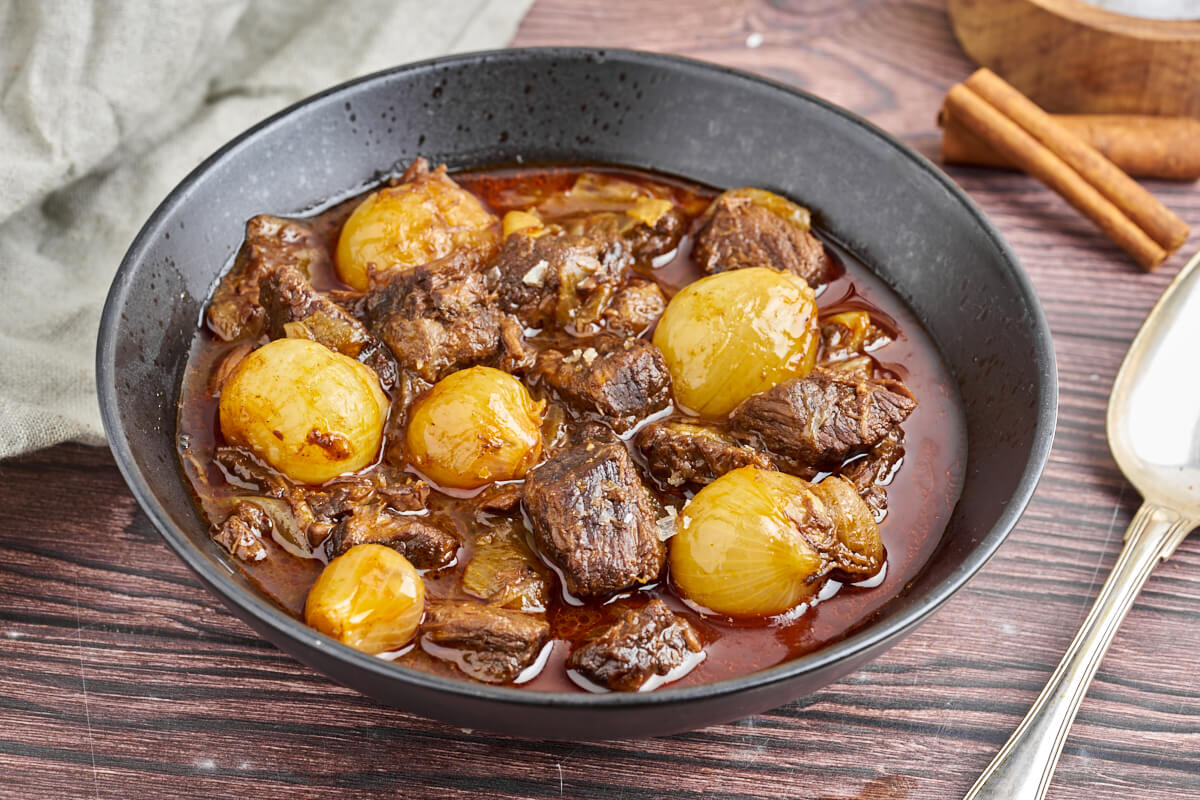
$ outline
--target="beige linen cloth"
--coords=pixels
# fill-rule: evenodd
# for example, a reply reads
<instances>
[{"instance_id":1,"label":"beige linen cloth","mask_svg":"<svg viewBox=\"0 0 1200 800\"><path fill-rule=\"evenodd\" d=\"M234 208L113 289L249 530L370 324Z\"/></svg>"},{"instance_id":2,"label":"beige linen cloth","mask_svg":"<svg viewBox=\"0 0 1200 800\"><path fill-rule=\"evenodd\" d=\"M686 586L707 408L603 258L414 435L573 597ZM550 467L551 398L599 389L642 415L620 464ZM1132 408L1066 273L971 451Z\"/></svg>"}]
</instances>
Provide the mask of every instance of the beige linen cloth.
<instances>
[{"instance_id":1,"label":"beige linen cloth","mask_svg":"<svg viewBox=\"0 0 1200 800\"><path fill-rule=\"evenodd\" d=\"M179 3L135 0L0 0L0 458L69 440L101 445L104 440L98 412L93 362L100 311L115 269L143 221L178 181L227 140L268 115L305 96L358 75L446 53L502 47L510 40L532 0L189 0Z\"/></svg>"}]
</instances>

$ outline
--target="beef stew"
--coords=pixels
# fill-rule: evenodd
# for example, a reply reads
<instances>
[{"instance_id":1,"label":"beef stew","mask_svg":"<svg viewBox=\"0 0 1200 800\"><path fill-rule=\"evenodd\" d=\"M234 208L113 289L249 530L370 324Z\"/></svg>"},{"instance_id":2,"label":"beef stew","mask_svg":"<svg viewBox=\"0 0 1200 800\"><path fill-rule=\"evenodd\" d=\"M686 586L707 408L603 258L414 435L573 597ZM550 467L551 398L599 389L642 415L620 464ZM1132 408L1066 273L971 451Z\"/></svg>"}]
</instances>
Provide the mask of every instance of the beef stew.
<instances>
[{"instance_id":1,"label":"beef stew","mask_svg":"<svg viewBox=\"0 0 1200 800\"><path fill-rule=\"evenodd\" d=\"M812 234L806 209L758 189L718 193L693 184L625 169L548 167L447 174L419 161L391 185L304 219L253 218L236 262L215 291L183 384L180 419L182 461L219 545L280 606L312 623L321 576L349 555L382 546L404 557L422 581L419 621L406 638L383 618L373 637L324 623L315 626L343 641L387 641L381 656L419 669L536 689L644 690L669 682L711 681L767 667L845 636L900 590L922 565L957 497L964 453L960 415L937 351L900 301L860 266ZM708 532L737 528L763 492L770 496L756 519L779 522L755 540L791 543L787 559L764 556L759 573L700 569L697 512L713 506ZM769 335L725 341L730 368L692 346L767 319ZM739 583L782 571L788 587L755 606ZM299 351L255 380L254 359L279 343ZM390 559L383 567L357 576L367 584L393 573ZM735 591L686 590L715 582ZM265 375L278 386L256 396ZM391 615L409 626L414 610ZM705 327L694 320L716 309Z\"/></svg>"}]
</instances>

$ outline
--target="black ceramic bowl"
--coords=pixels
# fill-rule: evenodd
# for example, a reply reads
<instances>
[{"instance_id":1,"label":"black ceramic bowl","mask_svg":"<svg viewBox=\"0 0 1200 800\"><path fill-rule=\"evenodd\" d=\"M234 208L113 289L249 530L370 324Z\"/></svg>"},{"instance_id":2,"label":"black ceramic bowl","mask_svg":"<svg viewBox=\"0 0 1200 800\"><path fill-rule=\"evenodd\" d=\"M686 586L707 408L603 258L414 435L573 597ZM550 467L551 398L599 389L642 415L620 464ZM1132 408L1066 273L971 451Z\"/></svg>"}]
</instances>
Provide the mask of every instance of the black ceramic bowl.
<instances>
[{"instance_id":1,"label":"black ceramic bowl","mask_svg":"<svg viewBox=\"0 0 1200 800\"><path fill-rule=\"evenodd\" d=\"M119 268L102 317L97 358L100 403L110 444L131 490L169 544L234 613L275 644L331 678L379 700L457 725L543 738L597 738L665 734L750 715L792 700L860 667L914 628L980 569L1013 527L1035 488L1050 446L1056 413L1057 381L1050 336L1033 289L1003 239L966 196L932 164L868 123L818 98L751 75L673 57L618 51L534 49L455 56L394 69L319 94L254 127L209 158L174 190L146 223ZM188 350L210 289L241 241L245 221L256 213L294 214L356 191L401 168L419 154L455 168L524 162L612 163L661 171L719 187L761 185L811 204L818 227L870 266L908 303L930 332L955 376L966 413L969 454L962 494L933 557L911 586L856 633L815 653L755 674L714 684L640 694L538 693L449 679L401 668L336 643L286 615L255 591L210 540L180 469L175 446L178 392Z\"/></svg>"}]
</instances>

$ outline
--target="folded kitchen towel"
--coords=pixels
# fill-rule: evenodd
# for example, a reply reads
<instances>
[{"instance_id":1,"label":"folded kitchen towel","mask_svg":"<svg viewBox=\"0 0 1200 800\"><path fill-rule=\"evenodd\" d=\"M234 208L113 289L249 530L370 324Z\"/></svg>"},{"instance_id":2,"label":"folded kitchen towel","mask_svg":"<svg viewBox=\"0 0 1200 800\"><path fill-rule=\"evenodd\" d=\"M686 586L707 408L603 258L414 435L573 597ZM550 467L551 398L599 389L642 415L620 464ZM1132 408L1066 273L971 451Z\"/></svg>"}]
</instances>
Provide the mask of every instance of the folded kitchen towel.
<instances>
[{"instance_id":1,"label":"folded kitchen towel","mask_svg":"<svg viewBox=\"0 0 1200 800\"><path fill-rule=\"evenodd\" d=\"M532 0L349 0L194 0L170 4L151 0L0 0L0 458L69 440L101 445L104 441L97 404L93 362L100 311L115 269L143 221L176 183L220 145L259 120L308 95L358 75L441 54L499 47L507 44Z\"/></svg>"}]
</instances>

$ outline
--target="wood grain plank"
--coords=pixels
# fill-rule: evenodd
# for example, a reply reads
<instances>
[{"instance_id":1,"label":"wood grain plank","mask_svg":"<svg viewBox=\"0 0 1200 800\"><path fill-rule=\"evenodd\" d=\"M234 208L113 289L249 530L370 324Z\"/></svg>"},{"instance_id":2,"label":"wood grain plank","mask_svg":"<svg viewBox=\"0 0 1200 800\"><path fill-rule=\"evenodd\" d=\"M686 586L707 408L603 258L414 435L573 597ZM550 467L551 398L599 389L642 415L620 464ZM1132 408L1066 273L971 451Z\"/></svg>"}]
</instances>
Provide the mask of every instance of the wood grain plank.
<instances>
[{"instance_id":1,"label":"wood grain plank","mask_svg":"<svg viewBox=\"0 0 1200 800\"><path fill-rule=\"evenodd\" d=\"M263 796L280 798L343 797L795 797L828 800L943 800L963 793L1019 720L1059 658L1113 562L1138 499L1111 462L1102 426L1109 388L1131 337L1182 259L1151 275L1142 274L1062 201L1021 175L962 168L949 171L1013 243L1042 298L1053 331L1062 382L1059 431L1046 474L1027 513L999 554L927 624L880 659L836 685L767 714L667 739L582 744L517 741L446 726L375 704L328 681L265 643L227 613L162 543L123 485L107 451L66 445L0 464L0 791L2 798ZM645 3L628 0L540 0L519 31L516 44L590 44L670 51L750 69L818 93L871 119L927 154L936 152L935 113L945 89L971 70L953 39L941 0ZM1153 576L1106 659L1064 753L1051 798L1166 800L1200 795L1200 680L1193 655L1200 650L1200 543L1193 537ZM1200 225L1200 196L1194 186L1150 183L1151 188L1195 227Z\"/></svg>"}]
</instances>

